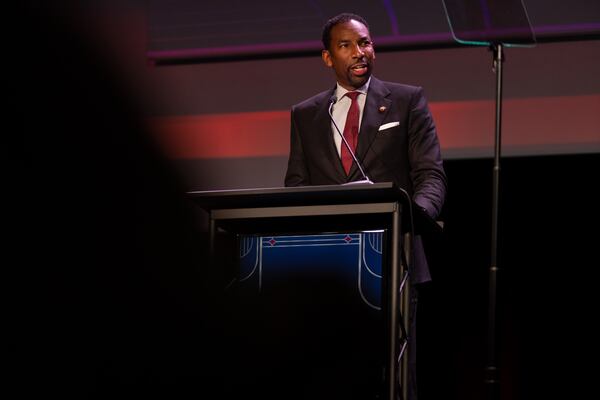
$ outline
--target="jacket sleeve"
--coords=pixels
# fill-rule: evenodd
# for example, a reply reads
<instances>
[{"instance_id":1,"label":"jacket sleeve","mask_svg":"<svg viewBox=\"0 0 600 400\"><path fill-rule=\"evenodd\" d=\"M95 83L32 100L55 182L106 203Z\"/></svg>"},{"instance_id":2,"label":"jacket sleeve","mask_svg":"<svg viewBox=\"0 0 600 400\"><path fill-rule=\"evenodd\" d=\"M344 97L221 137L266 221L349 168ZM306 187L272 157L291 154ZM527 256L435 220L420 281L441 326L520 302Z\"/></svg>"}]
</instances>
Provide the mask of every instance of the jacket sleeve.
<instances>
[{"instance_id":1,"label":"jacket sleeve","mask_svg":"<svg viewBox=\"0 0 600 400\"><path fill-rule=\"evenodd\" d=\"M447 180L444 169L436 127L421 87L413 93L410 106L409 127L409 157L411 180L413 184L413 201L420 206L433 218L438 217L443 205L447 188Z\"/></svg>"},{"instance_id":2,"label":"jacket sleeve","mask_svg":"<svg viewBox=\"0 0 600 400\"><path fill-rule=\"evenodd\" d=\"M306 166L305 158L302 143L301 136L295 119L296 111L293 106L291 111L290 144L290 150L287 169L285 177L285 186L301 186L310 185L310 180L308 170Z\"/></svg>"}]
</instances>

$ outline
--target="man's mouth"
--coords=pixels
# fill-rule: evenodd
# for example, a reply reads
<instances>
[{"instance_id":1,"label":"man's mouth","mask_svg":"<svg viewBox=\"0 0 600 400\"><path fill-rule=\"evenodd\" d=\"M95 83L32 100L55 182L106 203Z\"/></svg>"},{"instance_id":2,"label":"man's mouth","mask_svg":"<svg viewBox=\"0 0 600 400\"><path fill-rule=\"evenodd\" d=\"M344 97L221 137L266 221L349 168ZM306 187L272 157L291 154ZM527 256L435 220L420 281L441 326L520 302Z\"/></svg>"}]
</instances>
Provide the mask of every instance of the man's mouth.
<instances>
[{"instance_id":1,"label":"man's mouth","mask_svg":"<svg viewBox=\"0 0 600 400\"><path fill-rule=\"evenodd\" d=\"M354 65L350 68L350 69L353 75L358 76L362 76L367 73L368 69L368 67L366 63L358 63Z\"/></svg>"}]
</instances>

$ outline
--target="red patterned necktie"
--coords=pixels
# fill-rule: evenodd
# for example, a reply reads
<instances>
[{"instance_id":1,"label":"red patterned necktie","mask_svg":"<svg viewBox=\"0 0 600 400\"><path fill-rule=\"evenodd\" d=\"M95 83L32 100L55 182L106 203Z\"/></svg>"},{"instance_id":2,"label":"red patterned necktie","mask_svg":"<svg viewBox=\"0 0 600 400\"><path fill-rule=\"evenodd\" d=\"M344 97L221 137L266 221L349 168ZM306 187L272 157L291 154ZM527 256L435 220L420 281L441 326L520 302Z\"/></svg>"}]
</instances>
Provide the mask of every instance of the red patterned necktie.
<instances>
[{"instance_id":1,"label":"red patterned necktie","mask_svg":"<svg viewBox=\"0 0 600 400\"><path fill-rule=\"evenodd\" d=\"M343 135L354 153L357 145L359 127L359 108L357 98L360 92L347 92L345 95L349 97L352 102L348 112L344 128ZM346 145L342 142L341 147L341 155L342 163L346 173L348 175L353 162L353 158Z\"/></svg>"}]
</instances>

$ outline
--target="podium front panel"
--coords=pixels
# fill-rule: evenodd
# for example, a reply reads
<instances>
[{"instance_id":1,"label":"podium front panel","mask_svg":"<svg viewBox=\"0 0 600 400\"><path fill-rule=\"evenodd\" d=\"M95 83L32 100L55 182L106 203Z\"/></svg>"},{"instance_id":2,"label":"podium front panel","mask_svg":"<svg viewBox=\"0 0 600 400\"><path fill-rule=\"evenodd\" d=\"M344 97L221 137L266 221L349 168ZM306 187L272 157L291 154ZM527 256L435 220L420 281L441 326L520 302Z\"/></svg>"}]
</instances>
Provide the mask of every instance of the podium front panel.
<instances>
[{"instance_id":1,"label":"podium front panel","mask_svg":"<svg viewBox=\"0 0 600 400\"><path fill-rule=\"evenodd\" d=\"M222 275L232 324L228 332L233 339L231 346L232 376L238 397L248 397L254 394L264 398L309 399L353 398L395 400L406 397L407 379L406 333L409 290L406 259L409 255L410 235L431 224L422 224L419 210L412 207L408 194L391 183L378 183L370 185L279 188L189 193L209 214L209 236L213 274ZM382 250L377 259L366 246L369 242ZM406 210L409 218L402 217Z\"/></svg>"},{"instance_id":2,"label":"podium front panel","mask_svg":"<svg viewBox=\"0 0 600 400\"><path fill-rule=\"evenodd\" d=\"M229 289L244 311L245 319L252 327L242 340L249 340L253 347L246 356L244 376L257 385L269 385L268 381L261 381L261 377L269 376L280 384L293 376L298 389L307 392L307 398L329 392L333 399L345 393L345 399L360 394L360 399L380 399L384 390L385 350L385 336L382 294L384 231L328 233L316 235L276 235L272 236L238 235L239 269Z\"/></svg>"}]
</instances>

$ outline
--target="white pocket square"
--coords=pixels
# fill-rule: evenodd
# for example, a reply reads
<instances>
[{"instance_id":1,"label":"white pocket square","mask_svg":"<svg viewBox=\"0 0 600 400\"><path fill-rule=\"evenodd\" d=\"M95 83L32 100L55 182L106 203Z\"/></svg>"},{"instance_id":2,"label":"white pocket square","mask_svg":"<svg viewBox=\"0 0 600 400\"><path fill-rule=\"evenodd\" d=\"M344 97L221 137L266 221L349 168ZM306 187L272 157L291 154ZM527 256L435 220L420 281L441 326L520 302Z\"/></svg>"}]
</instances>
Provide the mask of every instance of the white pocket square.
<instances>
[{"instance_id":1,"label":"white pocket square","mask_svg":"<svg viewBox=\"0 0 600 400\"><path fill-rule=\"evenodd\" d=\"M400 124L399 121L395 121L397 122L392 122L384 124L379 127L378 131L382 131L399 125Z\"/></svg>"}]
</instances>

